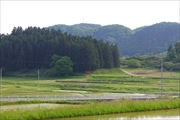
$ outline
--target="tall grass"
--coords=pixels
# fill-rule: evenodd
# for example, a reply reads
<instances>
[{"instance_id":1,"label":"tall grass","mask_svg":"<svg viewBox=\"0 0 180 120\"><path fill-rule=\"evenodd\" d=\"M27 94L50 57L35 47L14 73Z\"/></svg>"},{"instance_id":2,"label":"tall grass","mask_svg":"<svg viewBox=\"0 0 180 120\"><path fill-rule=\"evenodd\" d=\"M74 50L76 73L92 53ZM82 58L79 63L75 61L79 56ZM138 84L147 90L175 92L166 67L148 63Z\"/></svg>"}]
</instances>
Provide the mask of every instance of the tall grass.
<instances>
[{"instance_id":1,"label":"tall grass","mask_svg":"<svg viewBox=\"0 0 180 120\"><path fill-rule=\"evenodd\" d=\"M0 119L5 120L10 120L8 119L15 120L40 120L57 118L74 117L80 116L99 115L105 114L122 113L130 112L147 111L157 110L164 109L169 109L180 108L180 104L179 99L172 99L168 100L133 100L122 100L111 102L104 102L96 103L92 102L89 104L84 104L68 106L62 107L49 109L47 108L38 108L31 110L16 110L4 111L0 111Z\"/></svg>"}]
</instances>

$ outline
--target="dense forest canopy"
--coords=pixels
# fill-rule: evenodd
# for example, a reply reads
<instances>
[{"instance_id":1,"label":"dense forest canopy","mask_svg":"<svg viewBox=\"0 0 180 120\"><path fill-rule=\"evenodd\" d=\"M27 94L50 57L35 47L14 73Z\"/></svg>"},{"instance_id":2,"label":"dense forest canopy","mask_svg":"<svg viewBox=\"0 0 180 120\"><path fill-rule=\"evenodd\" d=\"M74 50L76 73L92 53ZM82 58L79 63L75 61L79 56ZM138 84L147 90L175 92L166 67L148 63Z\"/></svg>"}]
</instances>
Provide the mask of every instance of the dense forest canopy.
<instances>
[{"instance_id":1,"label":"dense forest canopy","mask_svg":"<svg viewBox=\"0 0 180 120\"><path fill-rule=\"evenodd\" d=\"M1 34L1 41L0 43L1 55L0 59L1 65L0 67L5 69L14 71L22 69L32 69L49 68L52 61L52 57L55 53L60 56L66 56L70 58L73 62L73 71L79 72L77 71L94 70L100 68L117 68L120 66L119 55L117 45L110 45L100 40L95 39L90 36L82 37L65 33L63 33L59 30L55 30L53 29L49 30L45 29L46 28L41 29L37 27L29 27L24 30L20 27L14 27L11 34L7 35Z\"/></svg>"},{"instance_id":2,"label":"dense forest canopy","mask_svg":"<svg viewBox=\"0 0 180 120\"><path fill-rule=\"evenodd\" d=\"M120 55L123 56L132 56L143 55L158 54L164 52L166 52L169 45L172 44L174 45L180 38L179 30L180 26L180 24L179 23L169 22L160 22L162 23L152 24L154 25L140 27L133 30L132 30L127 27L120 25L112 25L102 26L94 24L89 24L83 23L70 26L64 25L56 25L48 27L45 29L50 29L54 28L57 30L61 30L64 32L66 32L74 35L83 36L91 35L93 39L94 38L99 39L97 40L102 40L111 44L117 44L119 51Z\"/></svg>"}]
</instances>

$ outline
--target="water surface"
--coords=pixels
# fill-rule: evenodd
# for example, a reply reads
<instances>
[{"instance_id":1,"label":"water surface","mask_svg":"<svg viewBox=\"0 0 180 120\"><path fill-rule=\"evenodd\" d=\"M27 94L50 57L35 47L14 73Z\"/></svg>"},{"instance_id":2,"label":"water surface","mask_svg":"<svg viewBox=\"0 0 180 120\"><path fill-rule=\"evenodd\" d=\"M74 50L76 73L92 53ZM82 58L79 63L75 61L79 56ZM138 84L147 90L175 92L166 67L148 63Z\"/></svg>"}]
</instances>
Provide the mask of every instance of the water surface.
<instances>
[{"instance_id":1,"label":"water surface","mask_svg":"<svg viewBox=\"0 0 180 120\"><path fill-rule=\"evenodd\" d=\"M66 118L52 119L55 120L180 120L180 109L173 109L171 110L163 110L155 111L141 112L125 113L114 114L104 115L89 116L79 117L70 118Z\"/></svg>"}]
</instances>

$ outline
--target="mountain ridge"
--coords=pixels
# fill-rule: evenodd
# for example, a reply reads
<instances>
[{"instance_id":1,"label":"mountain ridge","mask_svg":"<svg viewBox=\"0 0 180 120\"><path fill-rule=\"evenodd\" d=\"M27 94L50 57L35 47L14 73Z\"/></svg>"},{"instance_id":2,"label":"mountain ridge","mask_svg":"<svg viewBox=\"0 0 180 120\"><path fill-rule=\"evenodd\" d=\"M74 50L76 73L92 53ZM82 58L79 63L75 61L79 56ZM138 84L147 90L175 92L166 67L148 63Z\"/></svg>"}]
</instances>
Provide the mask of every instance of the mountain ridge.
<instances>
[{"instance_id":1,"label":"mountain ridge","mask_svg":"<svg viewBox=\"0 0 180 120\"><path fill-rule=\"evenodd\" d=\"M46 29L50 29L54 28L56 30L61 30L62 32L66 32L69 34L81 36L91 36L96 39L103 40L104 42L108 42L110 44L117 44L118 46L119 51L120 55L125 56L143 55L146 54L156 54L161 53L167 51L168 47L171 44L175 44L179 39L180 41L179 32L179 28L180 24L175 22L159 22L161 23L156 23L148 26L144 26L133 29L133 30L125 26L117 24L106 25L104 26L97 24L83 23L71 25L66 25L62 24L46 27Z\"/></svg>"}]
</instances>

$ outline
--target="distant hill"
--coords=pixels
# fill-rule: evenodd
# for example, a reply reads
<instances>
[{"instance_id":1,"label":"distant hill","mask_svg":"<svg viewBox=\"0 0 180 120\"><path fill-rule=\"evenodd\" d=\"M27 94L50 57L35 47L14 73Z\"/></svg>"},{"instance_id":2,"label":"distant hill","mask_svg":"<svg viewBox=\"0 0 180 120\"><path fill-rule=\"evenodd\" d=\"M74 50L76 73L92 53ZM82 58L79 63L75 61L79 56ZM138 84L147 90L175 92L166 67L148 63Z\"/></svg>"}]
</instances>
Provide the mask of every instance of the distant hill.
<instances>
[{"instance_id":1,"label":"distant hill","mask_svg":"<svg viewBox=\"0 0 180 120\"><path fill-rule=\"evenodd\" d=\"M94 38L101 40L110 44L116 44L118 45L119 53L123 56L132 56L137 55L152 54L156 54L161 53L167 51L168 47L171 44L175 44L179 39L180 41L179 30L179 23L169 22L160 22L162 23L152 24L154 25L140 27L133 30L129 28L122 25L114 24L116 25L111 25L103 26L95 24L88 24L84 23L72 25L71 26L65 25L56 25L48 27L45 29L50 29L54 28L56 30L61 30L62 32L66 32L72 34L72 35L85 36L91 36Z\"/></svg>"},{"instance_id":2,"label":"distant hill","mask_svg":"<svg viewBox=\"0 0 180 120\"><path fill-rule=\"evenodd\" d=\"M73 35L84 36L92 36L92 37L100 40L101 39L105 42L107 42L111 44L116 44L117 42L115 41L119 40L123 40L129 38L130 36L133 32L132 30L124 26L120 25L113 25L103 26L94 24L90 24L82 23L81 24L77 24L69 26L67 25L56 25L48 27L47 29L51 29L54 28L56 30L61 30L62 32L66 32Z\"/></svg>"},{"instance_id":3,"label":"distant hill","mask_svg":"<svg viewBox=\"0 0 180 120\"><path fill-rule=\"evenodd\" d=\"M128 49L122 48L121 47L119 48L122 54L125 55L131 55L129 56L136 55L152 54L156 54L161 53L167 51L168 48L170 44L174 44L179 40L180 40L179 30L179 26L180 24L176 23L168 22L162 22L149 26L145 27L141 30L134 33L136 34L131 35L127 42L123 44L125 44L125 46L128 46ZM119 42L118 45L120 44Z\"/></svg>"},{"instance_id":4,"label":"distant hill","mask_svg":"<svg viewBox=\"0 0 180 120\"><path fill-rule=\"evenodd\" d=\"M105 42L107 42L111 44L121 43L128 39L129 39L129 38L134 32L130 29L124 26L120 25L106 25L108 26L103 26L97 29L99 30L95 31L93 35L91 36L97 39L101 39Z\"/></svg>"},{"instance_id":5,"label":"distant hill","mask_svg":"<svg viewBox=\"0 0 180 120\"><path fill-rule=\"evenodd\" d=\"M135 32L141 31L143 29L149 26L141 26L143 27L139 27L133 30Z\"/></svg>"},{"instance_id":6,"label":"distant hill","mask_svg":"<svg viewBox=\"0 0 180 120\"><path fill-rule=\"evenodd\" d=\"M66 32L73 35L84 36L92 36L94 32L96 32L98 29L99 28L102 26L94 24L90 24L80 23L82 24L77 24L69 26L67 25L63 25L61 24L48 27L48 29L50 29L54 28L56 30L61 30L63 33Z\"/></svg>"}]
</instances>

